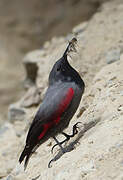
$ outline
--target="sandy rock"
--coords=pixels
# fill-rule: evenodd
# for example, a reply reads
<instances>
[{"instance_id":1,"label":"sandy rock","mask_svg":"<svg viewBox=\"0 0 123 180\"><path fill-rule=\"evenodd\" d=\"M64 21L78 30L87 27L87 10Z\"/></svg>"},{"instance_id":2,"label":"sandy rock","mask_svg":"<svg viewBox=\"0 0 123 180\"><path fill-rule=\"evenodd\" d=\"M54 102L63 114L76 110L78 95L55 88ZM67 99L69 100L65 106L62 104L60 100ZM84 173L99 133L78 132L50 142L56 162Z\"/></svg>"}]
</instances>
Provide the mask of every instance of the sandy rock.
<instances>
[{"instance_id":1,"label":"sandy rock","mask_svg":"<svg viewBox=\"0 0 123 180\"><path fill-rule=\"evenodd\" d=\"M39 89L38 89L34 86L33 86L30 88L29 89L23 98L21 102L21 105L19 106L27 108L33 106L37 106L41 101L41 97L40 96L41 92L41 88Z\"/></svg>"},{"instance_id":2,"label":"sandy rock","mask_svg":"<svg viewBox=\"0 0 123 180\"><path fill-rule=\"evenodd\" d=\"M14 103L16 104L12 104L9 106L8 117L9 121L13 122L17 120L23 120L26 113L25 109L20 106L20 103Z\"/></svg>"},{"instance_id":3,"label":"sandy rock","mask_svg":"<svg viewBox=\"0 0 123 180\"><path fill-rule=\"evenodd\" d=\"M108 2L103 5L101 9L87 24L86 30L83 32L78 32L78 46L77 48L78 54L73 54L71 60L70 58L70 63L77 69L84 80L86 85L86 93L90 87L90 86L95 75L101 68L107 64L106 61L110 61L115 60L120 58L120 52L122 52L122 43L121 39L122 35L122 24L123 8L119 0L112 2ZM35 83L38 88L42 87L42 92L41 99L42 99L48 85L48 76L55 61L61 57L65 49L68 42L64 37L58 38L54 37L51 41L46 43L43 48L44 49L34 51L28 54L24 59L25 64L31 63L38 67L38 71L35 75ZM93 98L91 94L87 99L82 102L87 106ZM79 25L79 29L83 28L83 23ZM111 87L111 80L107 82ZM45 47L47 43L49 44L47 48ZM27 104L31 102L23 102ZM18 106L21 106L20 101ZM107 31L110 32L111 33L107 33ZM30 76L27 78L30 79ZM115 12L114 10L115 7Z\"/></svg>"},{"instance_id":4,"label":"sandy rock","mask_svg":"<svg viewBox=\"0 0 123 180\"><path fill-rule=\"evenodd\" d=\"M73 34L77 35L81 33L87 28L88 22L82 22L84 23L80 24L74 28L73 27L73 31L72 29Z\"/></svg>"},{"instance_id":5,"label":"sandy rock","mask_svg":"<svg viewBox=\"0 0 123 180\"><path fill-rule=\"evenodd\" d=\"M28 53L24 58L23 62L26 70L26 74L25 87L27 87L31 85L35 84L36 79L38 70L38 66L37 64L40 58L41 50L36 50L36 51Z\"/></svg>"},{"instance_id":6,"label":"sandy rock","mask_svg":"<svg viewBox=\"0 0 123 180\"><path fill-rule=\"evenodd\" d=\"M13 125L12 125L9 123L5 123L0 129L0 143L1 147L0 150L0 161L1 159L0 168L0 178L5 176L10 173L15 166L17 155L17 151L19 147L18 139L15 132ZM12 148L12 152L11 154L11 150Z\"/></svg>"},{"instance_id":7,"label":"sandy rock","mask_svg":"<svg viewBox=\"0 0 123 180\"><path fill-rule=\"evenodd\" d=\"M7 180L14 180L13 176L12 175L8 175L6 179Z\"/></svg>"},{"instance_id":8,"label":"sandy rock","mask_svg":"<svg viewBox=\"0 0 123 180\"><path fill-rule=\"evenodd\" d=\"M51 180L67 180L71 177L71 180L80 180L82 179L87 180L100 179L98 180L122 179L123 165L122 166L123 154L123 140L122 136L123 118L123 97L122 93L123 89L123 58L121 49L122 29L123 25L122 21L123 13L123 7L120 0L103 3L104 4L98 13L97 12L89 22L86 28L83 32L79 31L77 36L78 40L78 54L73 54L70 63L77 69L84 80L86 85L85 92L79 108L65 132L71 133L72 127L77 121L82 122L82 126L80 126L79 133L64 146L66 151L65 155L60 153L59 148L55 149L53 154L51 154L51 147L56 143L51 139L50 139L39 147L36 153L31 158L25 173L19 166L13 168L15 161L13 166L12 165L13 170L10 174L12 177L19 180L23 179L30 180L28 179ZM67 44L66 38L54 38L43 47L43 54L39 50L39 59L36 63L38 67L38 71L35 80L36 87L43 87L43 93L46 89L48 80L48 75L54 63L63 53ZM19 121L14 121L15 134L20 131L20 137L15 137L20 140L16 146L16 156L12 160L17 161L19 152L23 149L26 135L27 127L20 127L22 122L18 120ZM27 116L23 118L23 122L33 119L32 112L36 112L38 107L23 108ZM119 49L116 54L111 52L110 61L113 57L116 61L107 65L106 59L106 55L113 49ZM51 168L47 168L48 162L54 157ZM12 145L10 154L12 157L15 152ZM57 139L62 140L62 136L60 134ZM5 135L8 132L4 128L0 131L5 131ZM21 107L21 99L17 108ZM37 56L34 51L33 57ZM20 116L22 120L23 114ZM9 157L9 161L13 158ZM8 171L3 174L8 174ZM30 56L30 62L32 57Z\"/></svg>"},{"instance_id":9,"label":"sandy rock","mask_svg":"<svg viewBox=\"0 0 123 180\"><path fill-rule=\"evenodd\" d=\"M110 64L120 59L120 49L116 49L112 50L108 52L107 52L106 56L106 60L107 64Z\"/></svg>"},{"instance_id":10,"label":"sandy rock","mask_svg":"<svg viewBox=\"0 0 123 180\"><path fill-rule=\"evenodd\" d=\"M42 1L36 0L31 0L29 4L24 0L19 1L15 0L0 0L0 74L1 72L0 81L0 97L1 101L0 112L1 116L0 123L3 123L7 118L8 105L13 102L15 102L23 96L24 90L22 84L25 76L24 69L22 65L22 59L25 54L30 51L38 48L42 50L42 46L44 42L50 40L53 36L57 36L69 33L74 26L81 22L86 21L91 17L100 5L99 0L94 1L90 0L83 1L73 0L62 1L58 0L53 1L49 0ZM32 64L28 64L27 70L30 78L24 83L26 89L35 84L34 83L35 79L35 75L37 71L37 67L35 63L30 63ZM73 12L75 12L76 16L73 16ZM50 44L49 41L46 46Z\"/></svg>"}]
</instances>

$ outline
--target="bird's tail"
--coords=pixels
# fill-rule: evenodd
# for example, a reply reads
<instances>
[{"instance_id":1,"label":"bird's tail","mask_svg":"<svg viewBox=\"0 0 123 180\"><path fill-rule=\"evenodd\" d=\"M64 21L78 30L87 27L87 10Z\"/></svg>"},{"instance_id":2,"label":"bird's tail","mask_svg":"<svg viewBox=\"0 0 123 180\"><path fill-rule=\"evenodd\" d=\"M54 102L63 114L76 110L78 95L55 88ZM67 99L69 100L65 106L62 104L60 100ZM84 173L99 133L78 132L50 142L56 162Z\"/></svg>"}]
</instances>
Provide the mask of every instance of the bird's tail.
<instances>
[{"instance_id":1,"label":"bird's tail","mask_svg":"<svg viewBox=\"0 0 123 180\"><path fill-rule=\"evenodd\" d=\"M20 156L19 161L21 164L25 157L26 157L24 164L24 169L25 171L30 157L32 153L32 148L31 148L27 146L26 145L23 151Z\"/></svg>"}]
</instances>

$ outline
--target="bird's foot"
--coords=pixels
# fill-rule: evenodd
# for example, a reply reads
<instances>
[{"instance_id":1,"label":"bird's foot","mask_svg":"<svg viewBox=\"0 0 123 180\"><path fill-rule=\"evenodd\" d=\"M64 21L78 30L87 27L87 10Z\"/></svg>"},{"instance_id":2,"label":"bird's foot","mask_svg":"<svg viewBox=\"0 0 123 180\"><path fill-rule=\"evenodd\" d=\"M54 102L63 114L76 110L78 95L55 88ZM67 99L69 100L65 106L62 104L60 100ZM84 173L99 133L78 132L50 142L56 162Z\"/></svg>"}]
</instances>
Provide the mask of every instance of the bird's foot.
<instances>
[{"instance_id":1,"label":"bird's foot","mask_svg":"<svg viewBox=\"0 0 123 180\"><path fill-rule=\"evenodd\" d=\"M62 153L65 153L65 151L63 147L62 148L62 144L65 142L61 141L63 142L59 142L56 138L57 137L53 137L54 141L55 139L56 144L52 147L51 151L53 154L53 151L54 147L58 145L61 149Z\"/></svg>"},{"instance_id":2,"label":"bird's foot","mask_svg":"<svg viewBox=\"0 0 123 180\"><path fill-rule=\"evenodd\" d=\"M51 164L53 161L53 159L51 159L48 164L48 168L51 168L52 167Z\"/></svg>"},{"instance_id":3,"label":"bird's foot","mask_svg":"<svg viewBox=\"0 0 123 180\"><path fill-rule=\"evenodd\" d=\"M57 142L55 139L56 143L52 148L51 151L53 154L53 149L58 145L59 145L63 153L66 151L64 149L61 145L69 140L71 140L69 139L73 137L78 133L78 129L79 127L77 125L82 122L77 122L73 127L73 133L70 135L67 134L63 132L61 133L67 138L61 142L60 143L57 139Z\"/></svg>"}]
</instances>

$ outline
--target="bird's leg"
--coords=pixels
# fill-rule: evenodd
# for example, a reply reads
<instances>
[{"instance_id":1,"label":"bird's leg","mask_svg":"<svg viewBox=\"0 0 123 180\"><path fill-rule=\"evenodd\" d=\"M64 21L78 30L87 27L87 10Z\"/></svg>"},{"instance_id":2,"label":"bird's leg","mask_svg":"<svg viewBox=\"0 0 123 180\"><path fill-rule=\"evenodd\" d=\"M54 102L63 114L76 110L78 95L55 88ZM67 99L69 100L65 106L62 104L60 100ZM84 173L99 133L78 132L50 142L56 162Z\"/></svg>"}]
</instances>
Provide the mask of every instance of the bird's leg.
<instances>
[{"instance_id":1,"label":"bird's leg","mask_svg":"<svg viewBox=\"0 0 123 180\"><path fill-rule=\"evenodd\" d=\"M59 142L59 144L57 143L52 147L51 152L53 153L53 149L54 149L54 147L56 147L57 145L61 146L64 142L68 141L71 138L67 137L67 134L63 132L61 133L65 136L66 136L66 139L61 142ZM64 148L62 147L62 148ZM59 144L60 144L60 145Z\"/></svg>"},{"instance_id":2,"label":"bird's leg","mask_svg":"<svg viewBox=\"0 0 123 180\"><path fill-rule=\"evenodd\" d=\"M69 141L67 140L71 140L69 139L73 137L78 133L78 129L79 127L77 125L82 122L77 122L73 127L73 133L70 135L67 134L63 132L61 133L67 138L61 142L59 142L53 146L51 151L53 154L53 150L58 144L61 148L61 146L63 143ZM56 142L57 142L57 141L56 140ZM62 148L63 148L63 147L62 146Z\"/></svg>"},{"instance_id":3,"label":"bird's leg","mask_svg":"<svg viewBox=\"0 0 123 180\"><path fill-rule=\"evenodd\" d=\"M64 153L65 152L63 146L62 148L62 144L55 138L57 137L53 137L53 138L56 142L57 146L58 144L61 149L62 153Z\"/></svg>"},{"instance_id":4,"label":"bird's leg","mask_svg":"<svg viewBox=\"0 0 123 180\"><path fill-rule=\"evenodd\" d=\"M55 144L60 146L58 147L60 147L63 154L65 153L65 151L63 147L62 148L62 143L59 142L55 136L53 138L57 144ZM53 159L52 158L48 164L48 168L52 167L51 166L51 163L55 160ZM53 147L51 151L52 153L53 149Z\"/></svg>"}]
</instances>

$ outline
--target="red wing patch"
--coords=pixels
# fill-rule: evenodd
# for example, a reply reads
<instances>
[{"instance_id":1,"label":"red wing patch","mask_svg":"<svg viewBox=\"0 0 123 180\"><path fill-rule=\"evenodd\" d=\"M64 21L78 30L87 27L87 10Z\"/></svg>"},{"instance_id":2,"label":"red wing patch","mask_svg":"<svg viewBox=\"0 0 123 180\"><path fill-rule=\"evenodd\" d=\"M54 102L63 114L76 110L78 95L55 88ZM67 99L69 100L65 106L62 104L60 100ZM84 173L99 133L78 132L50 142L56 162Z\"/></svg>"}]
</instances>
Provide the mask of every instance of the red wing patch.
<instances>
[{"instance_id":1,"label":"red wing patch","mask_svg":"<svg viewBox=\"0 0 123 180\"><path fill-rule=\"evenodd\" d=\"M72 99L74 94L74 90L71 88L69 88L67 93L65 97L59 106L58 110L57 114L58 112L58 115L57 119L56 119L53 121L57 124L60 120L60 118L62 114L68 107Z\"/></svg>"},{"instance_id":2,"label":"red wing patch","mask_svg":"<svg viewBox=\"0 0 123 180\"><path fill-rule=\"evenodd\" d=\"M44 137L44 136L48 130L50 128L51 128L52 125L54 125L54 123L57 124L59 123L62 113L67 109L72 99L74 94L74 90L71 88L69 88L65 97L60 104L58 108L58 110L54 116L54 120L50 122L43 125L43 130L39 136L38 137L39 140Z\"/></svg>"},{"instance_id":3,"label":"red wing patch","mask_svg":"<svg viewBox=\"0 0 123 180\"><path fill-rule=\"evenodd\" d=\"M43 130L39 136L38 138L39 140L46 134L47 130L51 127L53 123L51 122L48 123L43 125Z\"/></svg>"}]
</instances>

